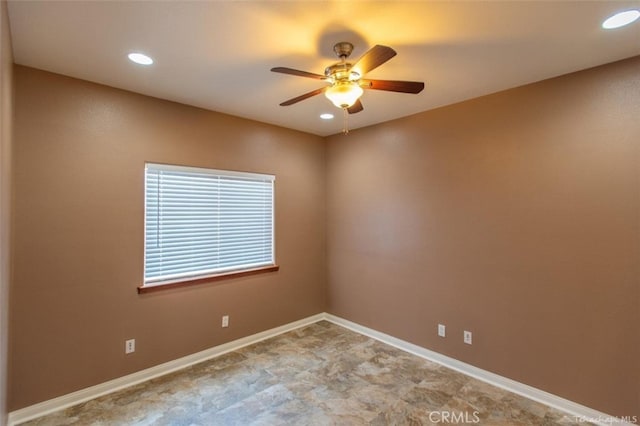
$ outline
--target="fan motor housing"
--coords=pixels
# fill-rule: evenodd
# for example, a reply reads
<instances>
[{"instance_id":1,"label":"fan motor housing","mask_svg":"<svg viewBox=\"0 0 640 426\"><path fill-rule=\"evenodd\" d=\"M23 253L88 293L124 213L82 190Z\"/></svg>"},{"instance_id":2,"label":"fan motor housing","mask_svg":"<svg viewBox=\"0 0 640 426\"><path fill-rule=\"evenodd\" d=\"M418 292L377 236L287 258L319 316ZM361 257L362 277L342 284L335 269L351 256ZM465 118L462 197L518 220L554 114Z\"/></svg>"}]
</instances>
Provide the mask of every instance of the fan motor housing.
<instances>
[{"instance_id":1,"label":"fan motor housing","mask_svg":"<svg viewBox=\"0 0 640 426\"><path fill-rule=\"evenodd\" d=\"M325 75L329 77L335 81L357 81L361 77L359 73L355 71L351 70L353 64L346 62L340 62L330 66L325 69Z\"/></svg>"}]
</instances>

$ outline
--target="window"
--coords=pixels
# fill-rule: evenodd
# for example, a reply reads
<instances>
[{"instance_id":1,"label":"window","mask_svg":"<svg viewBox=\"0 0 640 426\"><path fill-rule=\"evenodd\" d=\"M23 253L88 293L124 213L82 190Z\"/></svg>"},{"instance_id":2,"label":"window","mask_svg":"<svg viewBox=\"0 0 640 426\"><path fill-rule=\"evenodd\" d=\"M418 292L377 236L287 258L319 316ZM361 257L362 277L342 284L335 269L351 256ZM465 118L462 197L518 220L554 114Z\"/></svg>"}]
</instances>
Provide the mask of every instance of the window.
<instances>
[{"instance_id":1,"label":"window","mask_svg":"<svg viewBox=\"0 0 640 426\"><path fill-rule=\"evenodd\" d=\"M273 200L274 176L266 175L147 163L145 170L145 242L144 287L194 280L236 272L258 270L263 267L274 266L274 229Z\"/></svg>"}]
</instances>

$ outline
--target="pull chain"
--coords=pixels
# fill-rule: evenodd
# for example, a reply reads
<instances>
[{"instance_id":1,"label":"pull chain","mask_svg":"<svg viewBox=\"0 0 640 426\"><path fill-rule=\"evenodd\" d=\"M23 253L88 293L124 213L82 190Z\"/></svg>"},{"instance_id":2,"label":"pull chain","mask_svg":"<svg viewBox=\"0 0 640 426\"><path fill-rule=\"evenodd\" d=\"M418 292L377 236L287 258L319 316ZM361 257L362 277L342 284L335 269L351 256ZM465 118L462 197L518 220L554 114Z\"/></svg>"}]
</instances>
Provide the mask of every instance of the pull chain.
<instances>
[{"instance_id":1,"label":"pull chain","mask_svg":"<svg viewBox=\"0 0 640 426\"><path fill-rule=\"evenodd\" d=\"M342 133L346 136L349 132L348 127L348 118L349 114L347 108L343 108L343 129Z\"/></svg>"}]
</instances>

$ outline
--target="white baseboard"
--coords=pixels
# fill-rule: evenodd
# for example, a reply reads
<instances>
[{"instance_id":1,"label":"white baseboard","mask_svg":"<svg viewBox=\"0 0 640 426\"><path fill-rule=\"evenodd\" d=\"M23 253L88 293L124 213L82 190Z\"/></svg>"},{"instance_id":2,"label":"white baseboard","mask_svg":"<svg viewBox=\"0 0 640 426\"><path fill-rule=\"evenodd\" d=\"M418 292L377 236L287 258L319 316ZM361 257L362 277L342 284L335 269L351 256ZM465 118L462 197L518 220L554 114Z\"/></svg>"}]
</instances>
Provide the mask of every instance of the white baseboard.
<instances>
[{"instance_id":1,"label":"white baseboard","mask_svg":"<svg viewBox=\"0 0 640 426\"><path fill-rule=\"evenodd\" d=\"M565 412L576 422L588 422L604 426L617 425L635 426L617 418L546 392L487 371L383 333L327 313L322 313L230 342L116 379L14 411L9 413L8 426L13 426L87 401L187 367L295 329L323 320L329 321L343 327L442 365L488 383Z\"/></svg>"},{"instance_id":2,"label":"white baseboard","mask_svg":"<svg viewBox=\"0 0 640 426\"><path fill-rule=\"evenodd\" d=\"M567 414L571 420L577 423L591 423L604 426L616 425L635 426L633 424L574 402L482 369L430 350L383 333L330 314L325 314L325 319L343 327L375 339L404 351L434 362L508 391L557 409Z\"/></svg>"},{"instance_id":3,"label":"white baseboard","mask_svg":"<svg viewBox=\"0 0 640 426\"><path fill-rule=\"evenodd\" d=\"M310 317L223 344L202 351L112 380L27 407L9 413L8 426L13 426L96 398L176 371L258 342L319 321L325 319L325 314L321 313Z\"/></svg>"}]
</instances>

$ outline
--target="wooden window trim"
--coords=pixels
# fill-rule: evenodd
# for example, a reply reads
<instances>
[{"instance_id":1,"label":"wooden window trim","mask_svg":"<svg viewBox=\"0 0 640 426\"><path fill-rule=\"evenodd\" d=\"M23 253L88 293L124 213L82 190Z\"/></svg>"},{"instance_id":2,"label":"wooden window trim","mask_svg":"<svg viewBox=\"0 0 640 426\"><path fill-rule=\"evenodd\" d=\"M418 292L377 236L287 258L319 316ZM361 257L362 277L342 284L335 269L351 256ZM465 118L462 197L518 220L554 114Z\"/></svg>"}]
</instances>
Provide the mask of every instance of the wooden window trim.
<instances>
[{"instance_id":1,"label":"wooden window trim","mask_svg":"<svg viewBox=\"0 0 640 426\"><path fill-rule=\"evenodd\" d=\"M187 279L175 282L142 285L137 288L138 293L141 294L178 288L187 287L200 284L241 277L265 273L279 271L279 265L270 265L268 266L243 270L226 272L205 277Z\"/></svg>"}]
</instances>

